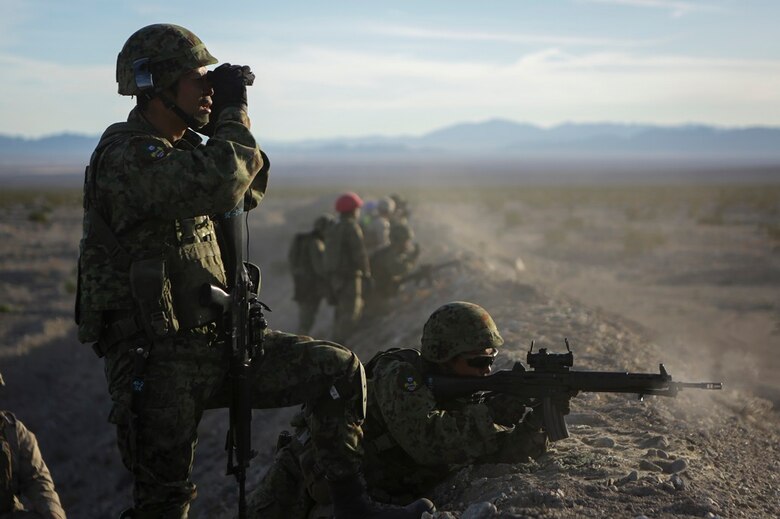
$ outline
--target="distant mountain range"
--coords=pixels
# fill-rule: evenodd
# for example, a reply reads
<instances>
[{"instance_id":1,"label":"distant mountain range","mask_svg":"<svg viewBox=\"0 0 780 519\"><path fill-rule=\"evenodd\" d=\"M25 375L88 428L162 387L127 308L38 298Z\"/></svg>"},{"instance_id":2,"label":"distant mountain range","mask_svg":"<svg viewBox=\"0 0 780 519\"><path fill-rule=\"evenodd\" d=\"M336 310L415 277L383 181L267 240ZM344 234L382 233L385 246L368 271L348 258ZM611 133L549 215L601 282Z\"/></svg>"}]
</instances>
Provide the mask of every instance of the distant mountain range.
<instances>
[{"instance_id":1,"label":"distant mountain range","mask_svg":"<svg viewBox=\"0 0 780 519\"><path fill-rule=\"evenodd\" d=\"M721 128L703 125L663 126L606 123L578 124L570 123L547 128L499 119L484 122L456 124L419 136L337 138L309 140L293 142L263 141L263 147L270 153L288 153L298 155L345 155L398 154L425 155L452 154L504 156L510 157L516 154L539 156L549 155L558 157L575 155L606 156L626 154L637 155L744 156L757 158L780 159L780 127ZM14 163L85 162L98 140L98 135L80 135L64 133L36 139L29 139L0 135L0 161Z\"/></svg>"}]
</instances>

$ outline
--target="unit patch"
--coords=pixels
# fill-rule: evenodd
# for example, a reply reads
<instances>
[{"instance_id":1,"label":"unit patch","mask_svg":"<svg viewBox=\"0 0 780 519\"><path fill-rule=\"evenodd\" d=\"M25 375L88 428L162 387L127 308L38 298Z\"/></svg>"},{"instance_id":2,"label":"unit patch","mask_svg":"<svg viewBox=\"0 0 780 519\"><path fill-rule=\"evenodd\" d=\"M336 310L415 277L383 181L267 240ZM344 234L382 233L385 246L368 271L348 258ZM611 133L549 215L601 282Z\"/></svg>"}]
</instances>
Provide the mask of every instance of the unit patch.
<instances>
[{"instance_id":1,"label":"unit patch","mask_svg":"<svg viewBox=\"0 0 780 519\"><path fill-rule=\"evenodd\" d=\"M419 386L418 382L415 380L413 376L408 376L404 385L404 387L407 391L412 392L416 390Z\"/></svg>"},{"instance_id":2,"label":"unit patch","mask_svg":"<svg viewBox=\"0 0 780 519\"><path fill-rule=\"evenodd\" d=\"M149 153L150 158L161 158L165 156L166 152L164 147L157 145L153 145L151 144L147 146L147 150Z\"/></svg>"}]
</instances>

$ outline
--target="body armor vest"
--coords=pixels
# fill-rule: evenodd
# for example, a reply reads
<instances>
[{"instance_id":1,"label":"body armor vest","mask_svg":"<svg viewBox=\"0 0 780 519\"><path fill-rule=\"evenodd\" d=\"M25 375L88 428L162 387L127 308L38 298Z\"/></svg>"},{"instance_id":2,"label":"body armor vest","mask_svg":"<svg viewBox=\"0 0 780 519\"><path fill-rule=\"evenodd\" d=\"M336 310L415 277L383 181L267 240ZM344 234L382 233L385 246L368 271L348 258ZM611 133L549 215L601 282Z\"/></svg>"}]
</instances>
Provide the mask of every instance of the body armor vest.
<instances>
[{"instance_id":1,"label":"body armor vest","mask_svg":"<svg viewBox=\"0 0 780 519\"><path fill-rule=\"evenodd\" d=\"M226 287L226 278L214 222L206 215L173 221L141 220L118 237L111 228L108 212L98 193L97 182L102 156L107 149L133 136L150 135L149 130L140 124L128 122L111 125L102 136L85 172L84 195L84 228L79 261L79 284L76 303L76 321L79 326L79 339L83 342L96 342L106 329L106 312L136 313L138 325L148 333L163 337L213 321L218 317L213 309L200 304L199 291L205 283ZM102 289L110 293L105 297L95 297ZM112 281L101 285L100 280ZM108 288L108 284L114 287L113 293Z\"/></svg>"}]
</instances>

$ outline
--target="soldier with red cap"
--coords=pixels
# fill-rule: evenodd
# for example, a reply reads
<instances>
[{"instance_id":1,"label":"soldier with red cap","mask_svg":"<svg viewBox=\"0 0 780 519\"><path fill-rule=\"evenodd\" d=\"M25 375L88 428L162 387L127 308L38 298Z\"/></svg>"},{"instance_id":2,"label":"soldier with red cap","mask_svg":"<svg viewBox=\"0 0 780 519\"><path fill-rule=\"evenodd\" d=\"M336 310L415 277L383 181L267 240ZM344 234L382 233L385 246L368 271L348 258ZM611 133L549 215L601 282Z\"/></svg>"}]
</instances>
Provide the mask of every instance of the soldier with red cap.
<instances>
[{"instance_id":1,"label":"soldier with red cap","mask_svg":"<svg viewBox=\"0 0 780 519\"><path fill-rule=\"evenodd\" d=\"M355 193L347 192L336 199L335 208L339 215L339 222L329 231L326 241L325 266L335 300L335 307L332 340L339 342L345 341L352 333L361 316L364 302L363 291L370 282L371 278L369 263L362 232L358 219L363 200Z\"/></svg>"}]
</instances>

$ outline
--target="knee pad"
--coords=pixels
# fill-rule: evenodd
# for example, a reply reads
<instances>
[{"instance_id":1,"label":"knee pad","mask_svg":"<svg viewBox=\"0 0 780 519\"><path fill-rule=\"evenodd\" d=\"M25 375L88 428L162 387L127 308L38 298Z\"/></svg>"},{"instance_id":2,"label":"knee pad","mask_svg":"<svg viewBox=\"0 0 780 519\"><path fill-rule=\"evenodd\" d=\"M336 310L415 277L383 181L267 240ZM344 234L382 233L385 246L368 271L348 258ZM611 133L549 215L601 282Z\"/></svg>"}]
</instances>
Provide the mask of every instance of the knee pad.
<instances>
[{"instance_id":1,"label":"knee pad","mask_svg":"<svg viewBox=\"0 0 780 519\"><path fill-rule=\"evenodd\" d=\"M360 423L364 420L366 415L367 395L365 369L354 352L343 346L333 343L331 345L350 354L349 360L345 368L328 389L328 393L319 399L317 407L328 413L342 413L345 409L352 421Z\"/></svg>"}]
</instances>

